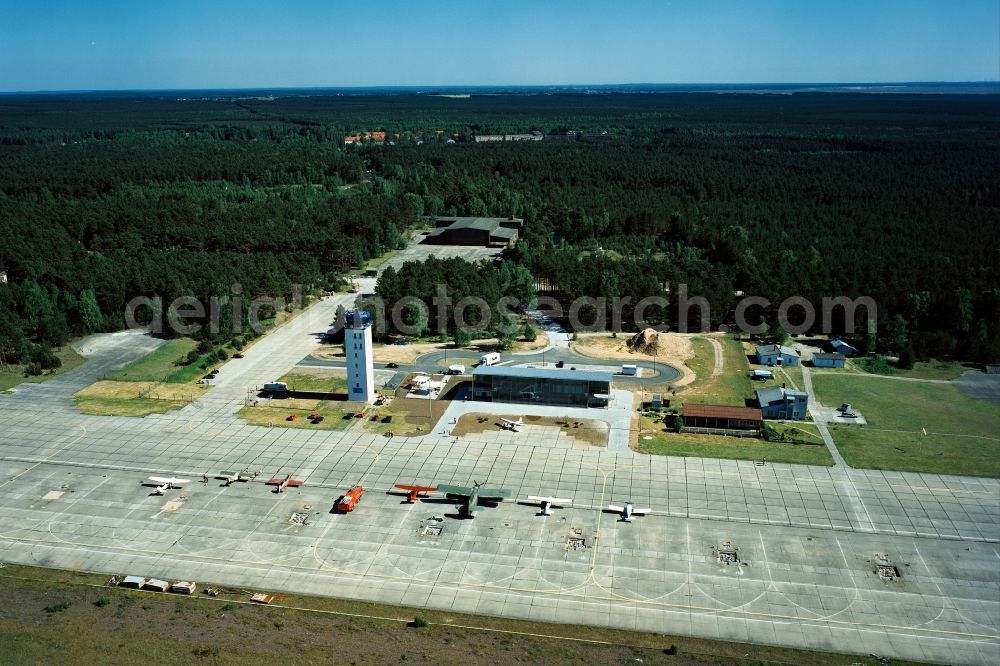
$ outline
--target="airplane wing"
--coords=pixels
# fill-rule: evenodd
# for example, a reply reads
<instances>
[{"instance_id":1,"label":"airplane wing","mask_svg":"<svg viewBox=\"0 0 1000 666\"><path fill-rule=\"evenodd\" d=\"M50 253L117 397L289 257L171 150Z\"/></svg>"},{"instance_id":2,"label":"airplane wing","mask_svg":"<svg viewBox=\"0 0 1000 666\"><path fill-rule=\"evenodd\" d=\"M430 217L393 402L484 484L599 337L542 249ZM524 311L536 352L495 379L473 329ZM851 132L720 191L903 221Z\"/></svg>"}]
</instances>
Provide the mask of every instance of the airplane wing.
<instances>
[{"instance_id":1,"label":"airplane wing","mask_svg":"<svg viewBox=\"0 0 1000 666\"><path fill-rule=\"evenodd\" d=\"M634 508L632 511L633 514L637 514L642 515L647 514L651 512L651 508Z\"/></svg>"},{"instance_id":2,"label":"airplane wing","mask_svg":"<svg viewBox=\"0 0 1000 666\"><path fill-rule=\"evenodd\" d=\"M164 483L170 485L177 485L191 482L187 479L182 479L169 477L149 476L149 480L159 483Z\"/></svg>"},{"instance_id":3,"label":"airplane wing","mask_svg":"<svg viewBox=\"0 0 1000 666\"><path fill-rule=\"evenodd\" d=\"M299 480L291 479L287 481L286 486L289 487L299 487L303 485L303 481Z\"/></svg>"},{"instance_id":4,"label":"airplane wing","mask_svg":"<svg viewBox=\"0 0 1000 666\"><path fill-rule=\"evenodd\" d=\"M511 497L512 492L507 489L502 489L480 488L479 491L479 497L486 499Z\"/></svg>"},{"instance_id":5,"label":"airplane wing","mask_svg":"<svg viewBox=\"0 0 1000 666\"><path fill-rule=\"evenodd\" d=\"M269 480L264 484L268 485L279 485L286 479L283 477L274 477Z\"/></svg>"},{"instance_id":6,"label":"airplane wing","mask_svg":"<svg viewBox=\"0 0 1000 666\"><path fill-rule=\"evenodd\" d=\"M551 504L571 504L573 500L569 498L558 498L550 496L545 497L539 496L528 496L527 499L536 501L541 502L547 502Z\"/></svg>"},{"instance_id":7,"label":"airplane wing","mask_svg":"<svg viewBox=\"0 0 1000 666\"><path fill-rule=\"evenodd\" d=\"M394 484L394 487L402 490L414 492L432 492L438 490L438 487L424 486L414 485Z\"/></svg>"},{"instance_id":8,"label":"airplane wing","mask_svg":"<svg viewBox=\"0 0 1000 666\"><path fill-rule=\"evenodd\" d=\"M616 505L610 504L609 504L607 508L607 510L619 512L623 512L625 507Z\"/></svg>"},{"instance_id":9,"label":"airplane wing","mask_svg":"<svg viewBox=\"0 0 1000 666\"><path fill-rule=\"evenodd\" d=\"M451 495L471 496L475 490L470 487L457 486L444 484L446 485L438 485L436 490ZM480 491L480 497L484 494Z\"/></svg>"},{"instance_id":10,"label":"airplane wing","mask_svg":"<svg viewBox=\"0 0 1000 666\"><path fill-rule=\"evenodd\" d=\"M237 473L233 471L220 471L214 478L221 479L226 479L239 477Z\"/></svg>"}]
</instances>

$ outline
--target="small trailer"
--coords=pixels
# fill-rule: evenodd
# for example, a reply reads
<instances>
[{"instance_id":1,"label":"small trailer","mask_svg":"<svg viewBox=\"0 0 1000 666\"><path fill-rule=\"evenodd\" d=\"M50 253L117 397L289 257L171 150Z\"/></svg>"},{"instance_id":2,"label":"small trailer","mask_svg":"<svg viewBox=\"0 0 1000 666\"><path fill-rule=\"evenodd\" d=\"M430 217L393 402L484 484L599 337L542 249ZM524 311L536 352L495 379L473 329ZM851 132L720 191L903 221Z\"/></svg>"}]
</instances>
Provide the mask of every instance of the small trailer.
<instances>
[{"instance_id":1,"label":"small trailer","mask_svg":"<svg viewBox=\"0 0 1000 666\"><path fill-rule=\"evenodd\" d=\"M490 366L498 364L500 361L500 354L497 352L491 352L493 353L488 353L481 356L480 361L480 366Z\"/></svg>"},{"instance_id":2,"label":"small trailer","mask_svg":"<svg viewBox=\"0 0 1000 666\"><path fill-rule=\"evenodd\" d=\"M174 593L191 595L196 591L196 583L189 581L179 581L172 584L170 588L170 592Z\"/></svg>"},{"instance_id":3,"label":"small trailer","mask_svg":"<svg viewBox=\"0 0 1000 666\"><path fill-rule=\"evenodd\" d=\"M123 587L135 589L141 589L147 582L146 578L137 576L127 576L119 582L119 587Z\"/></svg>"},{"instance_id":4,"label":"small trailer","mask_svg":"<svg viewBox=\"0 0 1000 666\"><path fill-rule=\"evenodd\" d=\"M156 579L147 579L141 589L150 590L154 590L160 592L165 592L169 590L171 586L167 581Z\"/></svg>"}]
</instances>

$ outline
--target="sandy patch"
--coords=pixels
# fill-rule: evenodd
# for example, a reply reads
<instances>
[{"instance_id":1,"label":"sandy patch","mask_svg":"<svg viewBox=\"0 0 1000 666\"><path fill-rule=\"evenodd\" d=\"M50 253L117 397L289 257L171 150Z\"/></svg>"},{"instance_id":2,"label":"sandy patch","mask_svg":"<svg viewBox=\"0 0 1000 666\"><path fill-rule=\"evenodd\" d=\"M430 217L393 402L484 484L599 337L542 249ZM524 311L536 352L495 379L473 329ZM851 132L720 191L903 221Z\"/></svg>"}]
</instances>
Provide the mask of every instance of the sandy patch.
<instances>
[{"instance_id":1,"label":"sandy patch","mask_svg":"<svg viewBox=\"0 0 1000 666\"><path fill-rule=\"evenodd\" d=\"M110 398L121 399L144 398L167 400L192 400L200 396L211 387L204 385L180 384L165 383L105 380L99 380L74 395L79 398Z\"/></svg>"},{"instance_id":2,"label":"sandy patch","mask_svg":"<svg viewBox=\"0 0 1000 666\"><path fill-rule=\"evenodd\" d=\"M696 379L695 374L685 363L695 355L691 340L696 337L710 338L724 335L720 333L701 334L666 332L657 332L649 327L630 338L621 337L613 338L605 332L586 333L578 334L578 340L570 343L573 350L583 355L594 358L613 359L633 359L640 358L651 361L664 362L680 371L681 376L669 384L674 387L686 386Z\"/></svg>"},{"instance_id":3,"label":"sandy patch","mask_svg":"<svg viewBox=\"0 0 1000 666\"><path fill-rule=\"evenodd\" d=\"M519 429L519 433L531 436L531 429L554 428L564 432L573 445L591 447L602 447L607 445L609 430L607 422L590 419L578 419L559 417L526 416L513 414L497 415L473 412L462 415L455 426L450 430L453 436L459 437L471 434L502 430L503 422L499 419L504 418L511 420L523 419L523 425Z\"/></svg>"}]
</instances>

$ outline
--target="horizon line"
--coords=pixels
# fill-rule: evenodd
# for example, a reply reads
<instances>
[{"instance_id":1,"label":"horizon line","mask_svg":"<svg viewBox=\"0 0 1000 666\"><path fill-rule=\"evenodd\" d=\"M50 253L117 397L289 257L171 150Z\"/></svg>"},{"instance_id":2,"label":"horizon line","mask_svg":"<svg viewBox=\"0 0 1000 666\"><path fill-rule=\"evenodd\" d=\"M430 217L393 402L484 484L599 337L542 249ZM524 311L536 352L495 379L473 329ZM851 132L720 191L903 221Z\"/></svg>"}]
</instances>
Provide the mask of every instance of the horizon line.
<instances>
[{"instance_id":1,"label":"horizon line","mask_svg":"<svg viewBox=\"0 0 1000 666\"><path fill-rule=\"evenodd\" d=\"M646 87L702 88L715 86L748 88L759 87L825 87L860 86L872 87L930 85L1000 85L1000 79L982 79L978 80L922 80L900 81L802 81L718 82L680 83L658 82L580 83L563 83L431 84L314 85L261 85L249 86L116 88L43 89L25 90L0 90L0 95L43 95L109 93L144 93L257 91L332 90L423 90L456 89L460 90L497 89L591 88Z\"/></svg>"}]
</instances>

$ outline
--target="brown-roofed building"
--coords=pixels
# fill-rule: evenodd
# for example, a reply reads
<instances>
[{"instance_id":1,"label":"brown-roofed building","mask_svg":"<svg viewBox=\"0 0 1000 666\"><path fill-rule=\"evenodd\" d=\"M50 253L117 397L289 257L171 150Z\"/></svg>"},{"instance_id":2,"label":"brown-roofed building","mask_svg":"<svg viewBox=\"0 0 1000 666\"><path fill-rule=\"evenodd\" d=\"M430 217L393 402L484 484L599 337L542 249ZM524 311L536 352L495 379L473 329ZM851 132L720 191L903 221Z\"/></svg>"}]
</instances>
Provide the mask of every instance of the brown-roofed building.
<instances>
[{"instance_id":1,"label":"brown-roofed building","mask_svg":"<svg viewBox=\"0 0 1000 666\"><path fill-rule=\"evenodd\" d=\"M757 408L685 403L683 407L684 431L717 433L738 434L757 436L761 433L763 419L761 410Z\"/></svg>"},{"instance_id":2,"label":"brown-roofed building","mask_svg":"<svg viewBox=\"0 0 1000 666\"><path fill-rule=\"evenodd\" d=\"M372 131L369 135L370 139L374 141L384 141L386 138L386 131Z\"/></svg>"}]
</instances>

